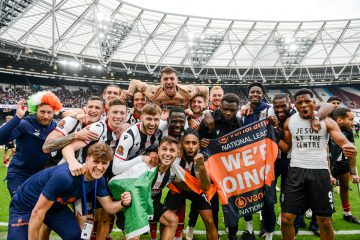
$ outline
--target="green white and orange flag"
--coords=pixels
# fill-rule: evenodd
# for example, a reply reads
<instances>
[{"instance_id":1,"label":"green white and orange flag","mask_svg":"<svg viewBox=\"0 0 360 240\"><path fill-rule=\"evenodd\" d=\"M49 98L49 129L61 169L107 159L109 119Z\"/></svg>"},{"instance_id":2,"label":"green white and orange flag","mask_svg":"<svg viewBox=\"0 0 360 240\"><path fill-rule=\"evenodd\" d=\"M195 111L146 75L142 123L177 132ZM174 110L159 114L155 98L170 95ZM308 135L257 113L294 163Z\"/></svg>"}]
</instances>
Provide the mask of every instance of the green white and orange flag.
<instances>
[{"instance_id":1,"label":"green white and orange flag","mask_svg":"<svg viewBox=\"0 0 360 240\"><path fill-rule=\"evenodd\" d=\"M146 163L140 162L128 170L114 177L109 181L108 186L112 194L116 200L121 200L121 194L125 192L130 192L132 199L130 206L124 209L125 219L125 230L126 238L129 239L150 231L148 219L152 219L154 210L151 195L151 185L157 174L157 168L150 169Z\"/></svg>"},{"instance_id":2,"label":"green white and orange flag","mask_svg":"<svg viewBox=\"0 0 360 240\"><path fill-rule=\"evenodd\" d=\"M189 172L182 168L179 164L174 162L171 166L171 168L179 179L180 179L194 192L198 194L202 194L205 192L201 189L199 181L196 177L192 176ZM210 201L216 192L217 190L215 185L211 184L209 189L205 194L208 201ZM171 184L172 185L168 186L172 191L179 192L175 186Z\"/></svg>"}]
</instances>

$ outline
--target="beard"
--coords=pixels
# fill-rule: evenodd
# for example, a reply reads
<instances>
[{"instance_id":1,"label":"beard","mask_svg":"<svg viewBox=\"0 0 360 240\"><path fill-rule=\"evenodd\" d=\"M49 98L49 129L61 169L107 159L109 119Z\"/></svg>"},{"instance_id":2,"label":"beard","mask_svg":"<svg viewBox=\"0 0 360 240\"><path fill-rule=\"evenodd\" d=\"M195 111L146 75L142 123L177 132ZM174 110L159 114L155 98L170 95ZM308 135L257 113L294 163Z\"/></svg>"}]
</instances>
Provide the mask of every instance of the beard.
<instances>
[{"instance_id":1,"label":"beard","mask_svg":"<svg viewBox=\"0 0 360 240\"><path fill-rule=\"evenodd\" d=\"M186 150L183 150L183 154L184 158L187 162L193 162L194 160L195 155L197 154L194 154L194 156L190 156L184 151Z\"/></svg>"}]
</instances>

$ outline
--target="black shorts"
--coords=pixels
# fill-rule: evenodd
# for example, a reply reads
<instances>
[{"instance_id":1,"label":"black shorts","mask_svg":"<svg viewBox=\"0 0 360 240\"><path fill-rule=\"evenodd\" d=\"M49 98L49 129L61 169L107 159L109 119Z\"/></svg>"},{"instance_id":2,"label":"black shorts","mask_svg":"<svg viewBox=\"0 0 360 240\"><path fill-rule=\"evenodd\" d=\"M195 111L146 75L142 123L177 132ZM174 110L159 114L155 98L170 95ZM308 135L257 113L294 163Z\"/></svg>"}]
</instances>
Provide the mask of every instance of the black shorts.
<instances>
[{"instance_id":1,"label":"black shorts","mask_svg":"<svg viewBox=\"0 0 360 240\"><path fill-rule=\"evenodd\" d=\"M166 206L166 205L161 203L161 193L159 197L155 197L153 200L154 214L153 219L149 220L149 222L159 222L160 217L168 210L169 210Z\"/></svg>"},{"instance_id":2,"label":"black shorts","mask_svg":"<svg viewBox=\"0 0 360 240\"><path fill-rule=\"evenodd\" d=\"M179 211L183 202L187 199L189 199L192 203L193 204L195 209L200 210L210 210L211 208L211 204L206 200L205 195L194 193L196 192L187 192L175 193L171 193L171 191L169 191L167 197L166 195L165 204L168 209L175 211Z\"/></svg>"},{"instance_id":3,"label":"black shorts","mask_svg":"<svg viewBox=\"0 0 360 240\"><path fill-rule=\"evenodd\" d=\"M326 217L331 216L335 209L334 205L332 188L329 173L327 169L308 169L293 167L291 167L288 172L285 188L281 197L282 203L281 202L282 212L289 213L297 215L300 209L304 210L310 208L311 208L315 215Z\"/></svg>"},{"instance_id":4,"label":"black shorts","mask_svg":"<svg viewBox=\"0 0 360 240\"><path fill-rule=\"evenodd\" d=\"M8 151L7 150L15 148L14 142L10 142L5 144L4 145L4 151Z\"/></svg>"},{"instance_id":5,"label":"black shorts","mask_svg":"<svg viewBox=\"0 0 360 240\"><path fill-rule=\"evenodd\" d=\"M124 211L121 211L115 214L116 218L116 222L115 222L117 227L123 231L124 231L125 227L125 218Z\"/></svg>"},{"instance_id":6,"label":"black shorts","mask_svg":"<svg viewBox=\"0 0 360 240\"><path fill-rule=\"evenodd\" d=\"M339 176L350 172L350 166L349 161L336 161L333 168L332 173L333 177L337 178Z\"/></svg>"}]
</instances>

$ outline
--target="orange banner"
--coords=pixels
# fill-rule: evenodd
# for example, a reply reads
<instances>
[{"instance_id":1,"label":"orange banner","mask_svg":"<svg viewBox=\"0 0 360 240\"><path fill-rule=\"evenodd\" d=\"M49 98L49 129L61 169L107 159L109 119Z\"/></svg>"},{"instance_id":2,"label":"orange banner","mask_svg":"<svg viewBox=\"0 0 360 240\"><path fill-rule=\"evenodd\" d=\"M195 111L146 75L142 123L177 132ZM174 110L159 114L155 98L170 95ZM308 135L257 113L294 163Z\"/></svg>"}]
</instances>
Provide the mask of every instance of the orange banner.
<instances>
[{"instance_id":1,"label":"orange banner","mask_svg":"<svg viewBox=\"0 0 360 240\"><path fill-rule=\"evenodd\" d=\"M236 196L233 200L235 205L239 207L246 202L251 202L263 199L263 194L262 190L265 185L270 186L275 179L274 168L274 163L278 154L278 147L274 139L274 135L273 128L264 120L242 128L219 139L211 141L211 148L207 149L210 156L205 163L206 169L212 180L216 186L222 205L228 204L229 198ZM242 198L241 194L249 193L254 190L254 195L248 194Z\"/></svg>"}]
</instances>

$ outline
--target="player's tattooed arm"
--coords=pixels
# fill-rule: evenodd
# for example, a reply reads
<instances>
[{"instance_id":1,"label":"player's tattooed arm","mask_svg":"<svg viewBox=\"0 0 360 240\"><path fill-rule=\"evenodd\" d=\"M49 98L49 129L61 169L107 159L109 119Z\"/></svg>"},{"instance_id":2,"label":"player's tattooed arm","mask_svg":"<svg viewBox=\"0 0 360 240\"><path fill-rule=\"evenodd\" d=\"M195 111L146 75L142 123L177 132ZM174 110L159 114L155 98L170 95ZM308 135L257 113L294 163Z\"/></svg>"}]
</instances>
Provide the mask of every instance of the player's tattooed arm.
<instances>
[{"instance_id":1,"label":"player's tattooed arm","mask_svg":"<svg viewBox=\"0 0 360 240\"><path fill-rule=\"evenodd\" d=\"M73 133L63 136L59 132L54 130L47 138L43 146L43 152L46 153L57 151L63 148L74 141L75 140L92 141L97 140L99 136L94 132L90 130L90 126L88 126L84 128L77 132Z\"/></svg>"},{"instance_id":2,"label":"player's tattooed arm","mask_svg":"<svg viewBox=\"0 0 360 240\"><path fill-rule=\"evenodd\" d=\"M43 146L43 151L44 153L48 153L52 152L57 151L63 148L72 142L73 142L74 139L76 139L75 133L73 133L68 135L60 137L61 138L47 138Z\"/></svg>"}]
</instances>

